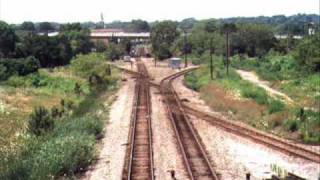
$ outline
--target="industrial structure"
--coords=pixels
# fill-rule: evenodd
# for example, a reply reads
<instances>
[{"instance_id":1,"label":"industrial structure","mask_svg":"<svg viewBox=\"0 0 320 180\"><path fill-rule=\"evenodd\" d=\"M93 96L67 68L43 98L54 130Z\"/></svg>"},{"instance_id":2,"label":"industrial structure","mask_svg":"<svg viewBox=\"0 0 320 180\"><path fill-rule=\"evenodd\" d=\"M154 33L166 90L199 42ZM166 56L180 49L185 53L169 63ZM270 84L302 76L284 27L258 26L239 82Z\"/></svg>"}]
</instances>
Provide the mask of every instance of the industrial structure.
<instances>
[{"instance_id":1,"label":"industrial structure","mask_svg":"<svg viewBox=\"0 0 320 180\"><path fill-rule=\"evenodd\" d=\"M150 33L148 32L125 32L124 30L120 29L93 29L92 31L91 29L90 37L93 42L101 41L107 44L111 41L117 42L118 43L122 41L120 40L126 39L130 39L130 41L138 43L149 42L150 37Z\"/></svg>"}]
</instances>

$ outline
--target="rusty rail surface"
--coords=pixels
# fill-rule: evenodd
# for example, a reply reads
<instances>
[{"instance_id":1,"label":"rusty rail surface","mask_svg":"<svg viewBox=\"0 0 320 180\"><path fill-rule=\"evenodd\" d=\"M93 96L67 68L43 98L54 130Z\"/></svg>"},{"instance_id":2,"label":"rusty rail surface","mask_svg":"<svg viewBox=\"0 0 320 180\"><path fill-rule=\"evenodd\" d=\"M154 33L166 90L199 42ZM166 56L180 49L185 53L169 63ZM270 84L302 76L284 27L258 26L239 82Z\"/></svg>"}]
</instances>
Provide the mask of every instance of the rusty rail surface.
<instances>
[{"instance_id":1,"label":"rusty rail surface","mask_svg":"<svg viewBox=\"0 0 320 180\"><path fill-rule=\"evenodd\" d=\"M179 75L179 73L168 77L162 80L160 84L160 90L164 97L166 103L167 111L171 121L179 146L183 159L186 168L189 176L191 180L199 179L218 180L218 177L212 166L206 153L204 149L200 138L196 131L190 122L189 123L188 117L185 112L178 97L171 84L171 82L175 76ZM189 69L184 71L180 72L181 73L187 72L193 69Z\"/></svg>"},{"instance_id":2,"label":"rusty rail surface","mask_svg":"<svg viewBox=\"0 0 320 180\"><path fill-rule=\"evenodd\" d=\"M142 75L143 77L144 75L143 73L132 70L126 68L118 67L120 66L112 65L115 67L124 72L133 76L134 77L138 77ZM149 80L148 82L150 86L157 88L159 88L159 84L158 84L154 82L152 82Z\"/></svg>"},{"instance_id":3,"label":"rusty rail surface","mask_svg":"<svg viewBox=\"0 0 320 180\"><path fill-rule=\"evenodd\" d=\"M129 145L127 150L126 161L123 172L122 179L125 180L133 180L137 179L152 180L154 179L154 170L153 157L152 140L151 117L150 95L149 91L148 74L147 70L145 66L142 62L138 61L137 64L138 70L142 73L138 78L135 87L135 96L131 118L131 126L129 138Z\"/></svg>"},{"instance_id":4,"label":"rusty rail surface","mask_svg":"<svg viewBox=\"0 0 320 180\"><path fill-rule=\"evenodd\" d=\"M253 128L238 122L234 122L215 117L209 114L193 108L189 106L185 105L181 103L186 112L200 119L206 120L208 122L213 125L224 129L231 133L247 138L251 139L257 143L265 145L275 150L282 152L291 156L299 157L313 162L320 163L320 153L310 149L303 147L288 140L271 135ZM165 78L172 80L169 82L171 83L175 79L191 71L184 71L172 75ZM177 99L179 98L177 94Z\"/></svg>"}]
</instances>

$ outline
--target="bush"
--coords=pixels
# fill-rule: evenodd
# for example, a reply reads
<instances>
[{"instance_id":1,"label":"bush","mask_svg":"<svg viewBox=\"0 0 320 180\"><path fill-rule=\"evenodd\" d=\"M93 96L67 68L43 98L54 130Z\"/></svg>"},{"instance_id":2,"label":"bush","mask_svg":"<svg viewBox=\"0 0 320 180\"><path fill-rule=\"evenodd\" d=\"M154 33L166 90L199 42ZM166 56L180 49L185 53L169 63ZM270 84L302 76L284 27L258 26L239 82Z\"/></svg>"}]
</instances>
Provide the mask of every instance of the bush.
<instances>
[{"instance_id":1,"label":"bush","mask_svg":"<svg viewBox=\"0 0 320 180\"><path fill-rule=\"evenodd\" d=\"M298 130L299 129L299 125L298 120L286 120L284 123L284 127L285 127L287 131L294 132Z\"/></svg>"},{"instance_id":2,"label":"bush","mask_svg":"<svg viewBox=\"0 0 320 180\"><path fill-rule=\"evenodd\" d=\"M64 120L60 122L62 123L57 124L55 130L54 128L53 134L56 136L62 136L67 134L71 132L80 132L95 135L93 136L98 136L102 133L103 129L103 122L97 118L87 117L83 117L81 118L76 118L71 120Z\"/></svg>"},{"instance_id":3,"label":"bush","mask_svg":"<svg viewBox=\"0 0 320 180\"><path fill-rule=\"evenodd\" d=\"M284 109L285 105L283 104L284 103L278 100L271 100L269 103L268 110L270 114L271 114L282 111Z\"/></svg>"},{"instance_id":4,"label":"bush","mask_svg":"<svg viewBox=\"0 0 320 180\"><path fill-rule=\"evenodd\" d=\"M250 98L254 100L259 104L267 104L268 102L268 96L264 90L260 88L252 87L251 87L245 86L247 87L243 87L243 89L241 91L242 96L246 98Z\"/></svg>"},{"instance_id":5,"label":"bush","mask_svg":"<svg viewBox=\"0 0 320 180\"><path fill-rule=\"evenodd\" d=\"M54 177L61 174L71 174L80 170L88 165L93 160L94 154L94 145L95 141L94 136L83 133L73 133L64 137L59 137L50 139L46 142L40 145L38 151L35 152L34 156L30 158L30 162L32 165L30 169L31 172L30 179L48 179Z\"/></svg>"},{"instance_id":6,"label":"bush","mask_svg":"<svg viewBox=\"0 0 320 180\"><path fill-rule=\"evenodd\" d=\"M27 57L29 58L11 59L0 59L0 80L5 80L11 76L14 75L18 75L23 76L37 71L40 67L40 62L36 59L33 57Z\"/></svg>"},{"instance_id":7,"label":"bush","mask_svg":"<svg viewBox=\"0 0 320 180\"><path fill-rule=\"evenodd\" d=\"M71 61L71 68L73 72L77 75L78 75L87 79L93 74L95 74L102 75L107 67L107 66L104 59L105 59L103 55L99 53L90 53L92 54L84 55L79 55Z\"/></svg>"},{"instance_id":8,"label":"bush","mask_svg":"<svg viewBox=\"0 0 320 180\"><path fill-rule=\"evenodd\" d=\"M197 78L193 72L190 73L185 76L185 81L187 86L192 89L196 91L199 91L200 87L201 87L198 82Z\"/></svg>"},{"instance_id":9,"label":"bush","mask_svg":"<svg viewBox=\"0 0 320 180\"><path fill-rule=\"evenodd\" d=\"M15 76L11 76L6 82L7 85L14 87L27 87L28 85L28 83L25 78L22 78L24 77L13 75Z\"/></svg>"},{"instance_id":10,"label":"bush","mask_svg":"<svg viewBox=\"0 0 320 180\"><path fill-rule=\"evenodd\" d=\"M49 131L53 129L54 125L54 121L50 115L49 111L43 107L39 107L35 108L28 121L28 131L37 136L43 135Z\"/></svg>"},{"instance_id":11,"label":"bush","mask_svg":"<svg viewBox=\"0 0 320 180\"><path fill-rule=\"evenodd\" d=\"M58 137L50 136L41 141L33 138L28 139L28 144L16 155L8 158L6 168L1 171L0 168L0 179L54 179L63 174L71 175L75 172L79 171L91 163L95 155L94 147L95 139L93 135L79 132L72 132L67 135Z\"/></svg>"}]
</instances>

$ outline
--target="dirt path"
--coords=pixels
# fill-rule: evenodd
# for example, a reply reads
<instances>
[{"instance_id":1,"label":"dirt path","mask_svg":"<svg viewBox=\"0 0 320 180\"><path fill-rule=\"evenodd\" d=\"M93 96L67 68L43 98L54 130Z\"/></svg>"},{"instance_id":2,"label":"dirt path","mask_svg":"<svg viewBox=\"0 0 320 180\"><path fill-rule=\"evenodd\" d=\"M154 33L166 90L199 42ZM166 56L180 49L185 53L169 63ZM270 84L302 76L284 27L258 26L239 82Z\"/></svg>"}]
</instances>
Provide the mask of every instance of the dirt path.
<instances>
[{"instance_id":1,"label":"dirt path","mask_svg":"<svg viewBox=\"0 0 320 180\"><path fill-rule=\"evenodd\" d=\"M280 97L286 102L290 104L295 102L290 98L290 97L283 93L270 87L269 86L267 81L261 81L257 75L253 72L246 71L242 70L236 70L236 71L242 78L243 79L248 81L266 90L271 96L276 97Z\"/></svg>"},{"instance_id":2,"label":"dirt path","mask_svg":"<svg viewBox=\"0 0 320 180\"><path fill-rule=\"evenodd\" d=\"M112 104L110 112L110 117L109 121L107 121L105 129L105 135L101 143L101 148L97 163L92 166L82 179L85 180L120 180L121 178L125 155L130 123L130 116L131 112L134 93L134 80L128 77L123 77L127 79L127 81L123 83L120 89L117 94L117 100Z\"/></svg>"}]
</instances>

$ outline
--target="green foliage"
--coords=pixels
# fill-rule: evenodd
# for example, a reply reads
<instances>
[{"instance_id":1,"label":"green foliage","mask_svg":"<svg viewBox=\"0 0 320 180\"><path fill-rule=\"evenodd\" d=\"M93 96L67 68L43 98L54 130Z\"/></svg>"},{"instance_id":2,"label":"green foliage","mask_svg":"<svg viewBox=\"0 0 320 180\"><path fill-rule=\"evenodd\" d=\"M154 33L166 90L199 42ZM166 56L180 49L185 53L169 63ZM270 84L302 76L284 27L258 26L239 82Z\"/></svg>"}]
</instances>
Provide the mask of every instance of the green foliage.
<instances>
[{"instance_id":1,"label":"green foliage","mask_svg":"<svg viewBox=\"0 0 320 180\"><path fill-rule=\"evenodd\" d=\"M151 42L153 51L157 58L161 60L164 59L171 57L172 54L170 50L171 46L178 36L179 34L177 30L177 25L175 22L169 21L163 21L154 25L151 30Z\"/></svg>"},{"instance_id":2,"label":"green foliage","mask_svg":"<svg viewBox=\"0 0 320 180\"><path fill-rule=\"evenodd\" d=\"M121 59L120 58L124 53L124 49L119 45L114 43L110 43L107 47L105 53L105 55L106 59L114 61L115 60Z\"/></svg>"},{"instance_id":3,"label":"green foliage","mask_svg":"<svg viewBox=\"0 0 320 180\"><path fill-rule=\"evenodd\" d=\"M296 132L299 128L299 121L295 119L291 120L288 120L284 121L284 126L288 132L289 131L292 132Z\"/></svg>"},{"instance_id":4,"label":"green foliage","mask_svg":"<svg viewBox=\"0 0 320 180\"><path fill-rule=\"evenodd\" d=\"M28 122L28 131L37 136L38 136L46 134L47 132L52 130L54 126L54 121L51 116L49 112L46 108L42 107L36 107L33 112L30 116Z\"/></svg>"},{"instance_id":5,"label":"green foliage","mask_svg":"<svg viewBox=\"0 0 320 180\"><path fill-rule=\"evenodd\" d=\"M244 86L241 90L241 95L246 98L254 99L258 104L267 105L268 103L268 96L266 92L261 88L252 86ZM274 110L273 108L270 110Z\"/></svg>"},{"instance_id":6,"label":"green foliage","mask_svg":"<svg viewBox=\"0 0 320 180\"><path fill-rule=\"evenodd\" d=\"M189 74L185 76L185 81L187 86L192 89L196 91L200 91L199 90L201 86L198 82L198 80L196 76L195 76L193 72L189 73Z\"/></svg>"},{"instance_id":7,"label":"green foliage","mask_svg":"<svg viewBox=\"0 0 320 180\"><path fill-rule=\"evenodd\" d=\"M14 50L17 39L17 37L12 27L10 26L6 23L2 21L0 21L0 58L5 57L6 57L11 54Z\"/></svg>"},{"instance_id":8,"label":"green foliage","mask_svg":"<svg viewBox=\"0 0 320 180\"><path fill-rule=\"evenodd\" d=\"M62 32L59 36L67 39L71 46L72 51L72 55L82 54L86 54L90 53L94 45L91 41L90 38L90 31L87 29L83 29L79 30L75 27L65 27L65 31Z\"/></svg>"},{"instance_id":9,"label":"green foliage","mask_svg":"<svg viewBox=\"0 0 320 180\"><path fill-rule=\"evenodd\" d=\"M82 28L80 23L66 23L68 24L64 24L60 25L60 32L73 31L80 31L84 29Z\"/></svg>"},{"instance_id":10,"label":"green foliage","mask_svg":"<svg viewBox=\"0 0 320 180\"><path fill-rule=\"evenodd\" d=\"M238 24L236 28L237 32L232 35L231 40L231 45L233 50L238 52L239 53L245 53L252 57L257 56L261 57L267 53L270 49L275 47L276 41L274 34L269 26L258 24ZM228 27L231 28L233 32L235 27Z\"/></svg>"},{"instance_id":11,"label":"green foliage","mask_svg":"<svg viewBox=\"0 0 320 180\"><path fill-rule=\"evenodd\" d=\"M191 30L196 22L197 22L197 20L193 18L186 18L188 19L184 19L179 23L178 27L183 30L186 31Z\"/></svg>"},{"instance_id":12,"label":"green foliage","mask_svg":"<svg viewBox=\"0 0 320 180\"><path fill-rule=\"evenodd\" d=\"M303 39L298 45L296 50L296 54L295 56L300 65L304 66L308 69L312 70L313 71L320 71L320 53L319 49L320 45L320 32L319 32L314 35L310 36L309 36Z\"/></svg>"},{"instance_id":13,"label":"green foliage","mask_svg":"<svg viewBox=\"0 0 320 180\"><path fill-rule=\"evenodd\" d=\"M96 74L101 75L105 70L107 66L106 62L105 64L105 59L103 55L99 53L90 53L92 54L84 55L79 55L74 58L71 62L71 66L70 66L72 70L75 74L85 78L89 78L92 74Z\"/></svg>"},{"instance_id":14,"label":"green foliage","mask_svg":"<svg viewBox=\"0 0 320 180\"><path fill-rule=\"evenodd\" d=\"M150 30L150 29L149 25L147 21L144 21L139 19L137 20L132 20L130 24L128 25L126 29L128 30L126 31L133 32L149 32Z\"/></svg>"},{"instance_id":15,"label":"green foliage","mask_svg":"<svg viewBox=\"0 0 320 180\"><path fill-rule=\"evenodd\" d=\"M9 77L13 75L26 75L37 71L40 66L40 64L38 60L33 57L27 57L29 58L11 59L0 59L0 80L5 80Z\"/></svg>"},{"instance_id":16,"label":"green foliage","mask_svg":"<svg viewBox=\"0 0 320 180\"><path fill-rule=\"evenodd\" d=\"M210 32L208 33L212 33L216 31L217 29L218 31L217 21L214 19L209 19L211 20L207 20L205 23L205 31Z\"/></svg>"},{"instance_id":17,"label":"green foliage","mask_svg":"<svg viewBox=\"0 0 320 180\"><path fill-rule=\"evenodd\" d=\"M70 44L70 43L66 36L62 35L61 36L53 37L33 35L27 35L20 41L22 42L18 44L16 48L16 56L19 57L33 56L39 60L41 65L41 67L52 67L64 65L68 64L73 54L72 55L72 50Z\"/></svg>"},{"instance_id":18,"label":"green foliage","mask_svg":"<svg viewBox=\"0 0 320 180\"><path fill-rule=\"evenodd\" d=\"M47 22L42 22L40 23L39 23L38 27L38 31L42 32L46 32L53 31L56 29L54 27L51 23Z\"/></svg>"},{"instance_id":19,"label":"green foliage","mask_svg":"<svg viewBox=\"0 0 320 180\"><path fill-rule=\"evenodd\" d=\"M102 41L98 40L95 44L96 51L101 53L106 51L107 47L105 43Z\"/></svg>"},{"instance_id":20,"label":"green foliage","mask_svg":"<svg viewBox=\"0 0 320 180\"><path fill-rule=\"evenodd\" d=\"M27 31L35 31L36 30L35 27L34 23L29 21L25 22L23 22L19 28L20 30Z\"/></svg>"},{"instance_id":21,"label":"green foliage","mask_svg":"<svg viewBox=\"0 0 320 180\"><path fill-rule=\"evenodd\" d=\"M272 100L269 102L268 109L269 113L272 114L274 113L283 111L285 107L284 103L278 100Z\"/></svg>"},{"instance_id":22,"label":"green foliage","mask_svg":"<svg viewBox=\"0 0 320 180\"><path fill-rule=\"evenodd\" d=\"M22 142L23 144L17 153L13 154L7 154L5 158L0 160L0 179L54 179L64 174L71 176L76 172L81 171L92 162L96 154L95 148L96 138L101 136L103 128L102 120L84 115L83 117L66 118L56 121L54 128L45 134L40 138L36 138L33 136L28 137Z\"/></svg>"}]
</instances>

